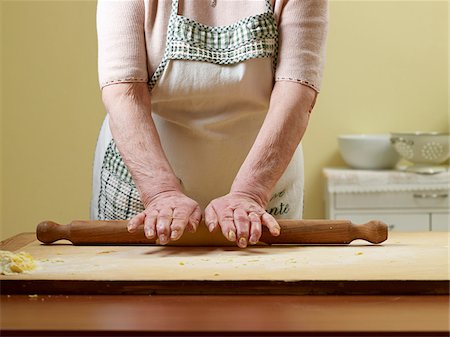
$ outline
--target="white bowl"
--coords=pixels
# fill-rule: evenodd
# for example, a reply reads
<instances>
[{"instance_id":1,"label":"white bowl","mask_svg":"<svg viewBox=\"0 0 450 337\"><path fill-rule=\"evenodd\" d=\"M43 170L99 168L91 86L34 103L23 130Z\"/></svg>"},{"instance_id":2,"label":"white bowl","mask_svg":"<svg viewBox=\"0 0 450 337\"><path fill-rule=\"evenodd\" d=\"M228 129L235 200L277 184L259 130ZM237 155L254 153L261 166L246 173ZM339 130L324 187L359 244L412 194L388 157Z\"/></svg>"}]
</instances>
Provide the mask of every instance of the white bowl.
<instances>
[{"instance_id":1,"label":"white bowl","mask_svg":"<svg viewBox=\"0 0 450 337\"><path fill-rule=\"evenodd\" d=\"M350 167L358 169L372 169L376 170L381 169L391 169L396 165L400 157L391 144L390 138L391 138L389 134L349 134L345 135L339 135L338 140L339 148L341 155L344 160Z\"/></svg>"}]
</instances>

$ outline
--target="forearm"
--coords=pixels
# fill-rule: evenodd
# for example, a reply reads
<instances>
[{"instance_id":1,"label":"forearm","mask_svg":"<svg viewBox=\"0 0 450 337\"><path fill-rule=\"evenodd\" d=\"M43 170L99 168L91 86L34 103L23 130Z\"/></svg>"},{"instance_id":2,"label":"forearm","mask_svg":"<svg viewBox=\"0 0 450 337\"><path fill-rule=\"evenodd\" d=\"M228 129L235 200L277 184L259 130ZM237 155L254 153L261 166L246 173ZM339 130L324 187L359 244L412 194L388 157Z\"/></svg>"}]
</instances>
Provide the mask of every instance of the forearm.
<instances>
[{"instance_id":1,"label":"forearm","mask_svg":"<svg viewBox=\"0 0 450 337\"><path fill-rule=\"evenodd\" d=\"M246 194L257 200L260 204L266 206L270 193L288 165L296 149L302 138L308 124L310 111L317 93L312 89L300 84L283 81L279 81L275 84L270 101L269 110L262 127L246 159L240 169L232 185L231 192L237 192Z\"/></svg>"},{"instance_id":2,"label":"forearm","mask_svg":"<svg viewBox=\"0 0 450 337\"><path fill-rule=\"evenodd\" d=\"M171 167L165 155L154 123L151 114L151 97L146 83L128 83L108 86L103 89L102 94L104 103L109 115L109 121L111 132L117 147L139 191L144 205L149 202L155 196L165 191L181 190L180 184Z\"/></svg>"}]
</instances>

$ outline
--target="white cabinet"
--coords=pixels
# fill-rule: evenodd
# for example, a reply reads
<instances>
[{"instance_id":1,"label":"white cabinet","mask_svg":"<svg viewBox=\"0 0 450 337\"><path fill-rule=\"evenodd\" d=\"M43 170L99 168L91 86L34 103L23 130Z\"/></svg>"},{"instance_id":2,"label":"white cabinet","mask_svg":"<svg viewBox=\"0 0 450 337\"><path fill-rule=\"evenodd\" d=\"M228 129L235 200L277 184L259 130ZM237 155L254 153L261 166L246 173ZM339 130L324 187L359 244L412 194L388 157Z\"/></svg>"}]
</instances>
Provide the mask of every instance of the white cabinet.
<instances>
[{"instance_id":1,"label":"white cabinet","mask_svg":"<svg viewBox=\"0 0 450 337\"><path fill-rule=\"evenodd\" d=\"M326 180L325 189L325 203L326 217L333 219L347 219L355 223L365 223L371 220L380 220L388 224L390 231L450 231L449 192L450 182L445 184L421 185L414 181L415 177L408 173L404 176L395 171L377 171L377 172L350 170L324 169ZM395 185L396 180L388 176L392 174L400 180L401 184ZM426 177L420 176L422 184ZM379 182L389 182L385 185ZM345 178L340 178L340 174ZM432 187L427 189L428 185Z\"/></svg>"},{"instance_id":2,"label":"white cabinet","mask_svg":"<svg viewBox=\"0 0 450 337\"><path fill-rule=\"evenodd\" d=\"M371 220L380 220L386 223L390 231L429 231L431 227L428 213L415 213L411 214L405 213L385 213L381 212L341 213L337 212L334 218L341 219L347 219L352 221L353 223L358 224L366 223Z\"/></svg>"},{"instance_id":3,"label":"white cabinet","mask_svg":"<svg viewBox=\"0 0 450 337\"><path fill-rule=\"evenodd\" d=\"M443 213L445 212L441 213L432 213L431 218L431 230L434 231L450 231L450 214L449 212Z\"/></svg>"}]
</instances>

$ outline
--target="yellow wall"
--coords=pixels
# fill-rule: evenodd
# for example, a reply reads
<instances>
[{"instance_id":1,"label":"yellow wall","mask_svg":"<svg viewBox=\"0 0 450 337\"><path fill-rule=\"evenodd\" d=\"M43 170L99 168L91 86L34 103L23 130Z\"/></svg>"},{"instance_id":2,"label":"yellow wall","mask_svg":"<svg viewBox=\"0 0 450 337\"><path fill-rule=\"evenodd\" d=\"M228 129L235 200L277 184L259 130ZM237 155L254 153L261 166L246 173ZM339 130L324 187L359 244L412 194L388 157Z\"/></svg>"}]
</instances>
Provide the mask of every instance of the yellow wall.
<instances>
[{"instance_id":1,"label":"yellow wall","mask_svg":"<svg viewBox=\"0 0 450 337\"><path fill-rule=\"evenodd\" d=\"M3 82L3 122L2 137L4 145L3 152L3 201L2 234L3 238L19 232L34 230L36 223L45 219L66 222L71 220L88 218L91 177L91 163L98 130L104 113L99 94L97 82L95 13L97 4L93 1L3 1L3 28L2 42L4 67Z\"/></svg>"},{"instance_id":2,"label":"yellow wall","mask_svg":"<svg viewBox=\"0 0 450 337\"><path fill-rule=\"evenodd\" d=\"M97 85L96 60L95 1L2 1L2 49L3 71L2 77L1 154L1 239L25 231L32 231L38 222L45 219L52 219L63 223L71 220L88 218L91 178L91 163L98 130L104 114ZM360 133L423 130L448 131L448 1L331 1L327 64L322 91L314 112L304 143L306 162L306 185L305 218L319 218L323 216L322 192L323 184L321 169L325 166L343 165L337 150L336 136L343 133Z\"/></svg>"},{"instance_id":3,"label":"yellow wall","mask_svg":"<svg viewBox=\"0 0 450 337\"><path fill-rule=\"evenodd\" d=\"M345 166L338 152L336 138L339 134L352 133L382 133L394 131L449 131L448 86L448 1L330 1L330 19L327 54L327 62L322 91L304 140L306 168L306 199L305 203L306 217L322 217L324 208L322 200L324 181L320 170L325 166Z\"/></svg>"},{"instance_id":4,"label":"yellow wall","mask_svg":"<svg viewBox=\"0 0 450 337\"><path fill-rule=\"evenodd\" d=\"M3 54L2 50L2 44L0 41L0 133L0 190L0 239L3 239L2 232L2 225L1 221L3 218L3 177L3 140L2 142L3 136L3 99L2 95L3 91L2 89L3 79L2 65L3 65L2 58ZM0 2L0 20L3 17L2 12L3 5ZM0 36L2 36L2 24L0 24Z\"/></svg>"}]
</instances>

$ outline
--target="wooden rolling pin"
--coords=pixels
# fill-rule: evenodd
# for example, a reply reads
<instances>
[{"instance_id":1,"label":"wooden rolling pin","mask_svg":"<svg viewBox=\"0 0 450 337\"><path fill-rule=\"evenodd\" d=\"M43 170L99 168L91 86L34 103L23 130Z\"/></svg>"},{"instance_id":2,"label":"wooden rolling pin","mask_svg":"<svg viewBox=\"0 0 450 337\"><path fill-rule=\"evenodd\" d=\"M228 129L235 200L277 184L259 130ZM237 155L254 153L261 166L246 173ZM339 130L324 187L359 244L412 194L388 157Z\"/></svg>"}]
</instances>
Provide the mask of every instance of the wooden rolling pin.
<instances>
[{"instance_id":1,"label":"wooden rolling pin","mask_svg":"<svg viewBox=\"0 0 450 337\"><path fill-rule=\"evenodd\" d=\"M264 226L260 242L266 244L347 244L356 239L362 239L375 244L381 243L387 239L387 225L380 221L371 221L365 224L356 225L347 220L285 220L279 219L278 222L281 227L281 232L279 236L273 237ZM65 239L70 241L75 245L116 244L154 244L158 241L146 239L142 226L134 233L129 233L127 229L127 221L74 221L67 225L60 225L51 221L44 221L39 224L36 231L38 240L46 244L52 243L58 240ZM196 245L235 245L225 239L219 229L210 234L202 222L196 233L186 233L178 240L169 244L174 245L185 245L189 246Z\"/></svg>"}]
</instances>

